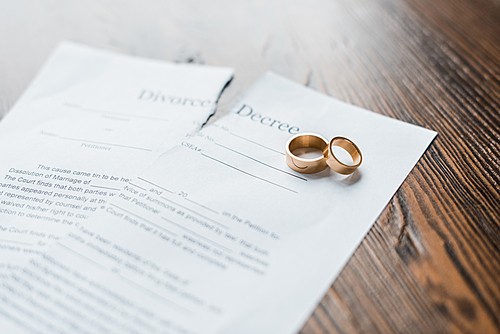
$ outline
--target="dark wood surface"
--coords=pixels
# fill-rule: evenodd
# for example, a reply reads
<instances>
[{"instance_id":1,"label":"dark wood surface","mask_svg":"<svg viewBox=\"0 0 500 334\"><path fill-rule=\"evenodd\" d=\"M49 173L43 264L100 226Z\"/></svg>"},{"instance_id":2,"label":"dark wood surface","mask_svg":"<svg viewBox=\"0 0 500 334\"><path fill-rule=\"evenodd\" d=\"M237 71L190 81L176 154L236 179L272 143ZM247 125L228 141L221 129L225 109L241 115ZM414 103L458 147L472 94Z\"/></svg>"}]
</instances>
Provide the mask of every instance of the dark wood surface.
<instances>
[{"instance_id":1,"label":"dark wood surface","mask_svg":"<svg viewBox=\"0 0 500 334\"><path fill-rule=\"evenodd\" d=\"M334 97L388 116L436 130L439 135L398 191L303 328L302 333L500 333L500 26L500 2L496 0L307 0L147 1L112 1L0 0L0 115L7 113L60 39L68 39L96 46L159 59L231 66L236 70L235 79L221 98L219 115L223 115L234 99L267 70L272 70Z\"/></svg>"}]
</instances>

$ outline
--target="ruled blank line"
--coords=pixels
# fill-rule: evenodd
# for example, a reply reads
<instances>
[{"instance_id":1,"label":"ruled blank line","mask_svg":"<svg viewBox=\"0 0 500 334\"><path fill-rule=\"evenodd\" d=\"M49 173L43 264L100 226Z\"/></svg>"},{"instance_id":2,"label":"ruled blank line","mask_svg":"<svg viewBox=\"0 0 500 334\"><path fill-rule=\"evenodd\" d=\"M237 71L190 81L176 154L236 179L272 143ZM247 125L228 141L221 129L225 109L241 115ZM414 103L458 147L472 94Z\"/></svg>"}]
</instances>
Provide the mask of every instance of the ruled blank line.
<instances>
[{"instance_id":1,"label":"ruled blank line","mask_svg":"<svg viewBox=\"0 0 500 334\"><path fill-rule=\"evenodd\" d=\"M184 312L190 314L194 312L174 302L159 294L158 294L151 290L121 275L119 275L119 277L127 282L132 284L137 287L138 287L147 292L151 295L160 299L168 303L169 304L181 309Z\"/></svg>"},{"instance_id":2,"label":"ruled blank line","mask_svg":"<svg viewBox=\"0 0 500 334\"><path fill-rule=\"evenodd\" d=\"M86 256L68 247L61 243L62 242L57 241L57 242L59 245L67 250L68 250L74 254L75 254L88 261L89 261L95 265L96 265L106 270L108 270L108 268L102 265Z\"/></svg>"},{"instance_id":3,"label":"ruled blank line","mask_svg":"<svg viewBox=\"0 0 500 334\"><path fill-rule=\"evenodd\" d=\"M243 156L254 161L273 169L281 172L299 179L306 181L308 180L304 178L291 173L278 168L263 162L247 155L235 150L220 144L216 143L215 144L217 145L228 150Z\"/></svg>"},{"instance_id":4,"label":"ruled blank line","mask_svg":"<svg viewBox=\"0 0 500 334\"><path fill-rule=\"evenodd\" d=\"M128 183L133 186L143 190L146 191L148 190L135 184L131 182Z\"/></svg>"},{"instance_id":5,"label":"ruled blank line","mask_svg":"<svg viewBox=\"0 0 500 334\"><path fill-rule=\"evenodd\" d=\"M229 227L221 223L203 215L194 210L184 206L176 202L162 196L159 196L163 199L181 207L196 214L197 215L206 219L226 229L229 229Z\"/></svg>"},{"instance_id":6,"label":"ruled blank line","mask_svg":"<svg viewBox=\"0 0 500 334\"><path fill-rule=\"evenodd\" d=\"M108 143L104 142L93 141L89 140L75 138L63 137L59 136L60 139L85 142L101 144L111 146L115 146L119 147L135 149L140 150L148 151L152 151L151 149L147 149L138 147L124 145Z\"/></svg>"},{"instance_id":7,"label":"ruled blank line","mask_svg":"<svg viewBox=\"0 0 500 334\"><path fill-rule=\"evenodd\" d=\"M247 141L262 147L277 153L282 155L286 155L284 153L271 148L256 142L244 137L235 134L231 132L228 132L232 135Z\"/></svg>"},{"instance_id":8,"label":"ruled blank line","mask_svg":"<svg viewBox=\"0 0 500 334\"><path fill-rule=\"evenodd\" d=\"M233 252L232 251L232 250L222 245L218 244L218 243L207 238L195 232L164 217L160 217L163 219L171 224L172 224L185 231L194 235L199 238L204 240L207 242L212 244L216 247L224 250L229 253Z\"/></svg>"},{"instance_id":9,"label":"ruled blank line","mask_svg":"<svg viewBox=\"0 0 500 334\"><path fill-rule=\"evenodd\" d=\"M150 221L136 214L122 208L111 203L108 204L112 206L113 206L134 216L141 219L158 228L174 236L177 236L177 234L165 228Z\"/></svg>"},{"instance_id":10,"label":"ruled blank line","mask_svg":"<svg viewBox=\"0 0 500 334\"><path fill-rule=\"evenodd\" d=\"M156 187L166 191L173 194L174 192L158 185L154 183L144 179L140 177L136 177L139 179Z\"/></svg>"},{"instance_id":11,"label":"ruled blank line","mask_svg":"<svg viewBox=\"0 0 500 334\"><path fill-rule=\"evenodd\" d=\"M64 105L70 107L78 109L85 111L98 113L125 116L134 118L138 118L163 121L168 122L171 120L161 118L157 118L144 116L134 115L122 113L108 111L90 108L86 108L73 104L69 103L65 103Z\"/></svg>"},{"instance_id":12,"label":"ruled blank line","mask_svg":"<svg viewBox=\"0 0 500 334\"><path fill-rule=\"evenodd\" d=\"M214 158L203 153L201 153L201 155L206 157L217 162L245 174L258 179L281 188L292 192L298 194L298 192L292 189L283 186L265 179L257 176L245 171Z\"/></svg>"},{"instance_id":13,"label":"ruled blank line","mask_svg":"<svg viewBox=\"0 0 500 334\"><path fill-rule=\"evenodd\" d=\"M183 198L186 200L192 203L200 206L210 211L216 213L214 214L218 214L220 213L206 206L196 202L190 199L186 198Z\"/></svg>"},{"instance_id":14,"label":"ruled blank line","mask_svg":"<svg viewBox=\"0 0 500 334\"><path fill-rule=\"evenodd\" d=\"M25 245L32 246L35 244L29 243L28 243L16 241L1 239L0 238L0 242L14 243L16 244Z\"/></svg>"},{"instance_id":15,"label":"ruled blank line","mask_svg":"<svg viewBox=\"0 0 500 334\"><path fill-rule=\"evenodd\" d=\"M112 190L118 191L121 189L117 188L106 187L102 186L90 185L90 187L100 188Z\"/></svg>"}]
</instances>

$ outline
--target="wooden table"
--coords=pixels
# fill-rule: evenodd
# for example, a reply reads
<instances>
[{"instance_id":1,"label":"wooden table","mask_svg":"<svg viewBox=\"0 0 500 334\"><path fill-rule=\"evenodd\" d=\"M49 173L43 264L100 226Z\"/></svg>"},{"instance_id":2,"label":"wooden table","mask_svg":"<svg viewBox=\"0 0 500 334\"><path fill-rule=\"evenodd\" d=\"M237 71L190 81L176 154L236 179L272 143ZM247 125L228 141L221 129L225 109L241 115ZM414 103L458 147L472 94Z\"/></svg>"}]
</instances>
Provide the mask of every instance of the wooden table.
<instances>
[{"instance_id":1,"label":"wooden table","mask_svg":"<svg viewBox=\"0 0 500 334\"><path fill-rule=\"evenodd\" d=\"M267 70L272 70L331 96L394 118L436 130L439 135L396 194L304 327L303 333L389 332L400 333L487 333L500 332L500 2L496 0L318 0L296 1L292 0L142 1L110 1L0 0L0 115L7 113L60 39L67 39L152 58L235 67L236 73L234 80L221 99L219 115L226 113L229 105Z\"/></svg>"}]
</instances>

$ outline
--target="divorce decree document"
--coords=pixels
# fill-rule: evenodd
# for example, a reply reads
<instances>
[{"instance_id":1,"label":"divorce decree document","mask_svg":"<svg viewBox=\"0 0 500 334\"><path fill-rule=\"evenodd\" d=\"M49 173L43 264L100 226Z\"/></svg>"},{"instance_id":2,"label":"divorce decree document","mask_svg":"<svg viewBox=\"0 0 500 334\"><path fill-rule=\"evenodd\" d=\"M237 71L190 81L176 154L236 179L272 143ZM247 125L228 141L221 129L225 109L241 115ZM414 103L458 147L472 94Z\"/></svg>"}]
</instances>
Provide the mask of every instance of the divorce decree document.
<instances>
[{"instance_id":1,"label":"divorce decree document","mask_svg":"<svg viewBox=\"0 0 500 334\"><path fill-rule=\"evenodd\" d=\"M129 179L151 163L157 156L200 128L214 112L219 95L232 76L232 69L169 63L146 59L100 50L70 42L64 42L59 45L35 80L0 125L0 273L14 266L64 235L77 224L82 224L100 207L116 194Z\"/></svg>"},{"instance_id":2,"label":"divorce decree document","mask_svg":"<svg viewBox=\"0 0 500 334\"><path fill-rule=\"evenodd\" d=\"M53 245L43 254L32 259L24 269L11 274L1 285L0 327L22 332L53 333L239 333L294 333L298 331L386 205L435 136L435 132L385 117L333 99L273 74L269 73L254 85L233 108L231 113L162 155L138 177L124 185L119 195L101 206L98 213L84 225L75 226L67 236ZM363 164L353 175L346 177L327 169L317 174L300 174L289 169L285 161L285 144L293 134L312 131L328 138L344 136L354 141L363 152Z\"/></svg>"}]
</instances>

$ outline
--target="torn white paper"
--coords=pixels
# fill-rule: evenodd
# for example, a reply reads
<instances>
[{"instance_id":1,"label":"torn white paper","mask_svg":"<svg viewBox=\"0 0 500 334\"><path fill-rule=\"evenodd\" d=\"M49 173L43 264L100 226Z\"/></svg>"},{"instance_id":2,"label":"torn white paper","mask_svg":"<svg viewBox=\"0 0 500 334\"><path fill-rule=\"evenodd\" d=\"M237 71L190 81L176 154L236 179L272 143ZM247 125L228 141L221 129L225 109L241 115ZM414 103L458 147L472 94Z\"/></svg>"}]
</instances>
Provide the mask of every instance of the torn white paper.
<instances>
[{"instance_id":1,"label":"torn white paper","mask_svg":"<svg viewBox=\"0 0 500 334\"><path fill-rule=\"evenodd\" d=\"M66 233L74 225L83 222L118 191L128 180L153 161L160 153L176 144L189 134L196 132L215 110L217 100L223 88L232 77L232 69L168 63L104 51L68 42L60 44L40 73L0 126L0 272L14 266Z\"/></svg>"},{"instance_id":2,"label":"torn white paper","mask_svg":"<svg viewBox=\"0 0 500 334\"><path fill-rule=\"evenodd\" d=\"M92 333L293 333L298 331L371 226L435 136L435 132L392 119L343 103L272 74L266 74L238 103L231 114L162 155L137 178L125 186L121 192L84 226L78 226L65 238L31 261L23 271L12 275L2 286L1 326L13 326L20 331ZM300 132L314 132L329 138L340 135L350 138L361 148L364 158L363 164L354 175L345 178L328 169L318 174L299 174L288 168L285 162L284 147L291 135Z\"/></svg>"}]
</instances>

